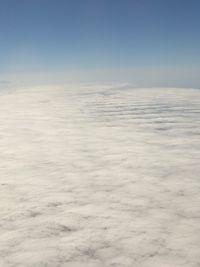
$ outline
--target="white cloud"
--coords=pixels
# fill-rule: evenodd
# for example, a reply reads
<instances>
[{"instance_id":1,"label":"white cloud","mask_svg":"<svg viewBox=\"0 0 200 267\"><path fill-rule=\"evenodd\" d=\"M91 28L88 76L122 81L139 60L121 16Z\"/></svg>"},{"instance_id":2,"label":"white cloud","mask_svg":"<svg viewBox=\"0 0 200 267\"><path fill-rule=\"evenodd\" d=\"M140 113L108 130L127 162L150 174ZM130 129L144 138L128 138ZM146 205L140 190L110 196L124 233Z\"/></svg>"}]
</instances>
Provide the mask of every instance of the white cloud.
<instances>
[{"instance_id":1,"label":"white cloud","mask_svg":"<svg viewBox=\"0 0 200 267\"><path fill-rule=\"evenodd\" d=\"M133 89L125 84L121 90L118 85L107 86L77 88L73 87L62 88L60 85L55 88L39 87L17 90L0 96L0 149L1 171L0 236L0 262L2 267L18 266L22 267L89 266L138 266L142 267L173 266L192 266L197 267L199 263L199 195L200 123L199 119L200 107L200 91L192 89Z\"/></svg>"}]
</instances>

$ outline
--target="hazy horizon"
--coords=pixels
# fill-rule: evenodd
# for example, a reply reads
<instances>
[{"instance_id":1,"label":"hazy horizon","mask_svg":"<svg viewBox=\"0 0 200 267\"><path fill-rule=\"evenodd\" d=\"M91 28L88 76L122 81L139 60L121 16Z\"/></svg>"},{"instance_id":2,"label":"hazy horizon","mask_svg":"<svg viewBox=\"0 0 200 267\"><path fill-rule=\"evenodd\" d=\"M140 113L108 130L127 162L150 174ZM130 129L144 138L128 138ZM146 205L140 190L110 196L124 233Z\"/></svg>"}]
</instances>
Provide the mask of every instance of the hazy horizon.
<instances>
[{"instance_id":1,"label":"hazy horizon","mask_svg":"<svg viewBox=\"0 0 200 267\"><path fill-rule=\"evenodd\" d=\"M17 0L1 0L0 19L0 29L1 33L0 42L0 82L22 82L28 79L32 81L38 80L39 83L57 83L60 79L66 82L118 82L122 83L126 82L139 87L191 87L200 88L200 60L199 51L200 41L199 30L200 24L199 15L200 3L196 0L189 1L185 0L154 1L110 0L87 0L83 1L61 0L37 0L31 1Z\"/></svg>"}]
</instances>

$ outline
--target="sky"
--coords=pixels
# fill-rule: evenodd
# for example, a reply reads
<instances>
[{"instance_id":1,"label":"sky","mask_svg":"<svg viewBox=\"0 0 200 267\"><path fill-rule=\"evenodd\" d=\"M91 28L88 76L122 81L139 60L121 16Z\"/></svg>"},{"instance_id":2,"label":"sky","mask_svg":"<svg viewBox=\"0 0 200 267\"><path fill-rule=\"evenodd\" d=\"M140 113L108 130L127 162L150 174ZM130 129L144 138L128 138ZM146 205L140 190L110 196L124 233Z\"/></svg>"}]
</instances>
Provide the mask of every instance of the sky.
<instances>
[{"instance_id":1,"label":"sky","mask_svg":"<svg viewBox=\"0 0 200 267\"><path fill-rule=\"evenodd\" d=\"M23 80L23 77L39 77L43 79L61 80L65 77L76 80L124 82L131 82L137 86L167 86L200 87L199 73L200 69L200 37L199 33L200 23L199 11L200 7L200 1L194 0L91 0L0 0L0 65L1 83L6 83L11 74Z\"/></svg>"}]
</instances>

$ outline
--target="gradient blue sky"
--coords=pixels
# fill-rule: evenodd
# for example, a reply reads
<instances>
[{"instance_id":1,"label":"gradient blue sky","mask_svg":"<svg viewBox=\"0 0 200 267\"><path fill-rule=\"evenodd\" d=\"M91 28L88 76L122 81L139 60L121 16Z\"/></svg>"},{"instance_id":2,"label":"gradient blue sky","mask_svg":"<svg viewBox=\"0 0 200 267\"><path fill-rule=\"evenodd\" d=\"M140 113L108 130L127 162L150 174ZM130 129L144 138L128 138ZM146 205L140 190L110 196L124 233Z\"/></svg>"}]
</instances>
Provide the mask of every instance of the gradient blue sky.
<instances>
[{"instance_id":1,"label":"gradient blue sky","mask_svg":"<svg viewBox=\"0 0 200 267\"><path fill-rule=\"evenodd\" d=\"M0 73L5 76L9 73L73 73L76 80L75 73L94 77L94 79L105 80L135 82L139 85L145 84L163 86L168 85L173 86L190 86L200 87L199 71L200 67L200 36L199 32L200 26L200 0L194 0L63 0L0 0Z\"/></svg>"}]
</instances>

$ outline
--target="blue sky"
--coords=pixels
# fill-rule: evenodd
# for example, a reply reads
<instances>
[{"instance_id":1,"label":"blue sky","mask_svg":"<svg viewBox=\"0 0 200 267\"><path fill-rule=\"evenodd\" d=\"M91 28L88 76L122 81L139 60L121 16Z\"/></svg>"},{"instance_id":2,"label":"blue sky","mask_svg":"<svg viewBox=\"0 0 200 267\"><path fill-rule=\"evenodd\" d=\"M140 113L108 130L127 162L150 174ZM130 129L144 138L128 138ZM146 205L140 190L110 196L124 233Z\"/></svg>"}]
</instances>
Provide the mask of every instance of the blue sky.
<instances>
[{"instance_id":1,"label":"blue sky","mask_svg":"<svg viewBox=\"0 0 200 267\"><path fill-rule=\"evenodd\" d=\"M138 78L136 84L142 80L151 86L168 84L192 86L200 87L200 79L198 74L200 69L200 55L199 51L200 43L200 19L199 15L200 7L200 1L194 0L85 0L0 0L0 73L4 75L10 73L72 73L93 73L97 79L104 79L99 77L105 74L106 79L134 82L134 77Z\"/></svg>"}]
</instances>

